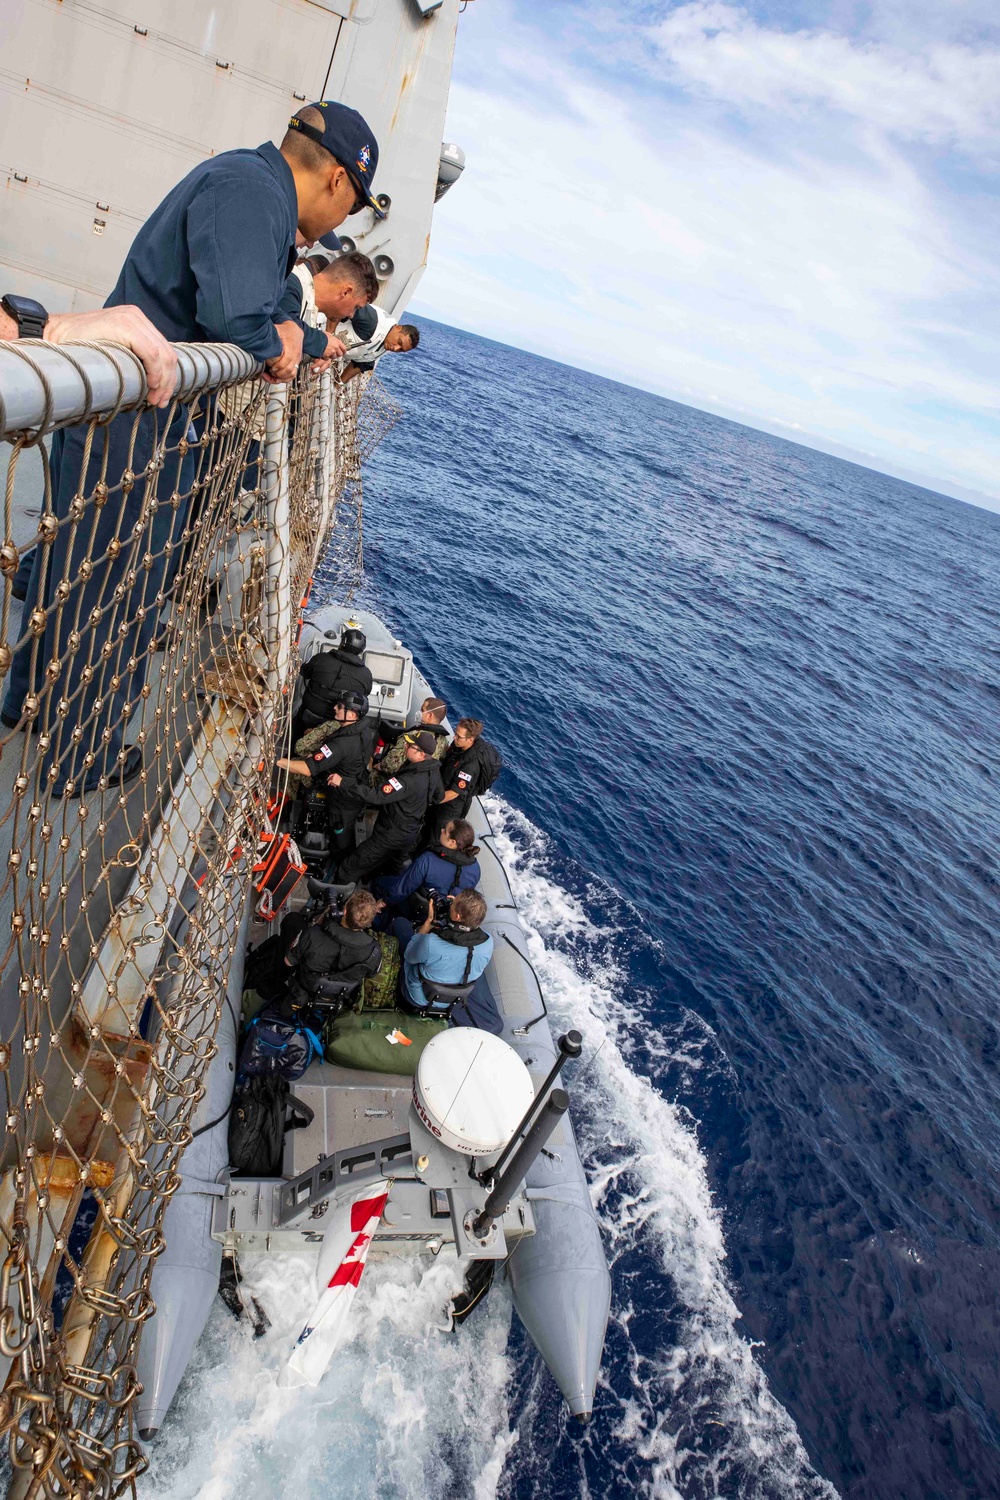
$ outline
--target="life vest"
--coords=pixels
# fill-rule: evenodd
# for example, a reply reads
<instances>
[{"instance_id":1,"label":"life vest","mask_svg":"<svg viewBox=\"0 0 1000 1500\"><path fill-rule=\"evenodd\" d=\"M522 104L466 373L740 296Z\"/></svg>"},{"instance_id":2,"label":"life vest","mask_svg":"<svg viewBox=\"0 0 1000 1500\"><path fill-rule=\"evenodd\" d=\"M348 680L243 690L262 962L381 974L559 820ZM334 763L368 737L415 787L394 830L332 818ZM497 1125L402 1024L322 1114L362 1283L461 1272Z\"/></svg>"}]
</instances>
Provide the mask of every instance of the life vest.
<instances>
[{"instance_id":1,"label":"life vest","mask_svg":"<svg viewBox=\"0 0 1000 1500\"><path fill-rule=\"evenodd\" d=\"M449 924L435 931L435 935L450 944L467 949L463 978L458 983L465 984L469 982L474 949L489 940L489 934L482 928L471 929L454 924ZM427 978L420 966L418 971L422 980Z\"/></svg>"}]
</instances>

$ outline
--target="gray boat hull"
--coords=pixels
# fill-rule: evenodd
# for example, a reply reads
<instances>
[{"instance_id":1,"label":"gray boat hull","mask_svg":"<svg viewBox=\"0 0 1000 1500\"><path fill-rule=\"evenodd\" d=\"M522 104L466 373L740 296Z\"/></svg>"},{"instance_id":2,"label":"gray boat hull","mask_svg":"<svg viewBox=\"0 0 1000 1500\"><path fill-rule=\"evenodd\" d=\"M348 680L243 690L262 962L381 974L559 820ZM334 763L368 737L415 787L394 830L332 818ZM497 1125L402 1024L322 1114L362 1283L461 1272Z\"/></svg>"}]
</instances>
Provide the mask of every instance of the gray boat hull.
<instances>
[{"instance_id":1,"label":"gray boat hull","mask_svg":"<svg viewBox=\"0 0 1000 1500\"><path fill-rule=\"evenodd\" d=\"M195 1137L181 1159L181 1184L165 1211L163 1230L166 1245L153 1270L150 1292L157 1311L143 1329L136 1369L144 1390L137 1403L136 1423L143 1441L148 1441L160 1428L210 1314L218 1290L222 1259L222 1245L212 1238L212 1210L217 1197L224 1193L228 1170L228 1113L235 1081L235 1056L243 985L244 953L250 916L249 906L242 921L217 1038L218 1051L209 1069L205 1095L197 1109L192 1126Z\"/></svg>"},{"instance_id":2,"label":"gray boat hull","mask_svg":"<svg viewBox=\"0 0 1000 1500\"><path fill-rule=\"evenodd\" d=\"M520 1241L507 1266L515 1310L559 1387L573 1415L585 1422L591 1414L610 1308L611 1281L601 1236L569 1116L562 1120L527 1174L526 1193L535 1219L535 1235ZM492 832L486 811L478 801L468 815L482 843L480 889L490 902L487 924L495 940L495 956L486 977L504 1020L504 1038L523 1057L537 1090L555 1061L557 1049L545 1014L542 996L527 954L525 934L517 916L506 872L492 845ZM572 1070L565 1081L572 1089Z\"/></svg>"}]
</instances>

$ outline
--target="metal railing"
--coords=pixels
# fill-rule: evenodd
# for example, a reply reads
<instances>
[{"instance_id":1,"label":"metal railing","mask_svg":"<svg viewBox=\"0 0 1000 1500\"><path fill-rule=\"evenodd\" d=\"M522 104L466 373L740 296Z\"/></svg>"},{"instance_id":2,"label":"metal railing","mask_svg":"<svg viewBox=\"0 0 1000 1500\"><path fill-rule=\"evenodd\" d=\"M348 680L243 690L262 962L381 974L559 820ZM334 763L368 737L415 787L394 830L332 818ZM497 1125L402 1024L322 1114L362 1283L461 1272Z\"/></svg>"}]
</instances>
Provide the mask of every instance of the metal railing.
<instances>
[{"instance_id":1,"label":"metal railing","mask_svg":"<svg viewBox=\"0 0 1000 1500\"><path fill-rule=\"evenodd\" d=\"M139 362L118 346L0 345L0 428L4 516L0 563L0 1087L6 1126L0 1181L0 1430L7 1433L18 1493L54 1496L122 1494L146 1465L131 1422L136 1356L165 1205L179 1184L178 1166L209 1063L256 852L266 823L271 767L285 732L296 670L295 633L314 573L331 533L342 531L340 590L351 591L361 549L337 508L360 514L360 461L399 414L372 379L340 387L327 374L286 387L265 385L249 357L231 346L180 345L178 384L169 410L151 411Z\"/></svg>"}]
</instances>

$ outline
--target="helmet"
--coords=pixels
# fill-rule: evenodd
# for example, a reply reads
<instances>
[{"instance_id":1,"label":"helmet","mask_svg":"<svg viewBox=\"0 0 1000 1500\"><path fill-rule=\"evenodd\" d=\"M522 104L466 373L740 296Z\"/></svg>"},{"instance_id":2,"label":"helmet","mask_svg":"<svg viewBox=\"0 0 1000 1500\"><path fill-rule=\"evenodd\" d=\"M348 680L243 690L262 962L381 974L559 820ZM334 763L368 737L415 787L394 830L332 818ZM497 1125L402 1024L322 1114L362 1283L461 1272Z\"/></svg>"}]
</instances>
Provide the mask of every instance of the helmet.
<instances>
[{"instance_id":1,"label":"helmet","mask_svg":"<svg viewBox=\"0 0 1000 1500\"><path fill-rule=\"evenodd\" d=\"M359 628L348 626L343 631L340 642L340 649L345 650L353 654L360 655L366 648L367 642L365 634Z\"/></svg>"},{"instance_id":2,"label":"helmet","mask_svg":"<svg viewBox=\"0 0 1000 1500\"><path fill-rule=\"evenodd\" d=\"M353 690L340 695L336 702L347 711L357 713L359 719L366 717L369 710L369 699L359 691Z\"/></svg>"}]
</instances>

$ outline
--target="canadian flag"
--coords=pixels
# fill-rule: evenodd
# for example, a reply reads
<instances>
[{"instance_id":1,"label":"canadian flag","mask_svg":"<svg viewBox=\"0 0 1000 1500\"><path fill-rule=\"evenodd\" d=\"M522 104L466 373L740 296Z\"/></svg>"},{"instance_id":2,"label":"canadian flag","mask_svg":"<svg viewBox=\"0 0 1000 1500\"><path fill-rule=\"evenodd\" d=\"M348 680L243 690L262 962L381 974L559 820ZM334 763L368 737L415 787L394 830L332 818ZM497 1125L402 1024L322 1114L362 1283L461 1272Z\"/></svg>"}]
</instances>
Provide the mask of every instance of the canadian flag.
<instances>
[{"instance_id":1,"label":"canadian flag","mask_svg":"<svg viewBox=\"0 0 1000 1500\"><path fill-rule=\"evenodd\" d=\"M318 1278L324 1289L316 1306L298 1338L288 1362L277 1378L281 1387L318 1385L345 1333L348 1313L363 1273L370 1245L385 1206L391 1184L374 1194L370 1184L351 1197L338 1203L326 1232L320 1255Z\"/></svg>"}]
</instances>

